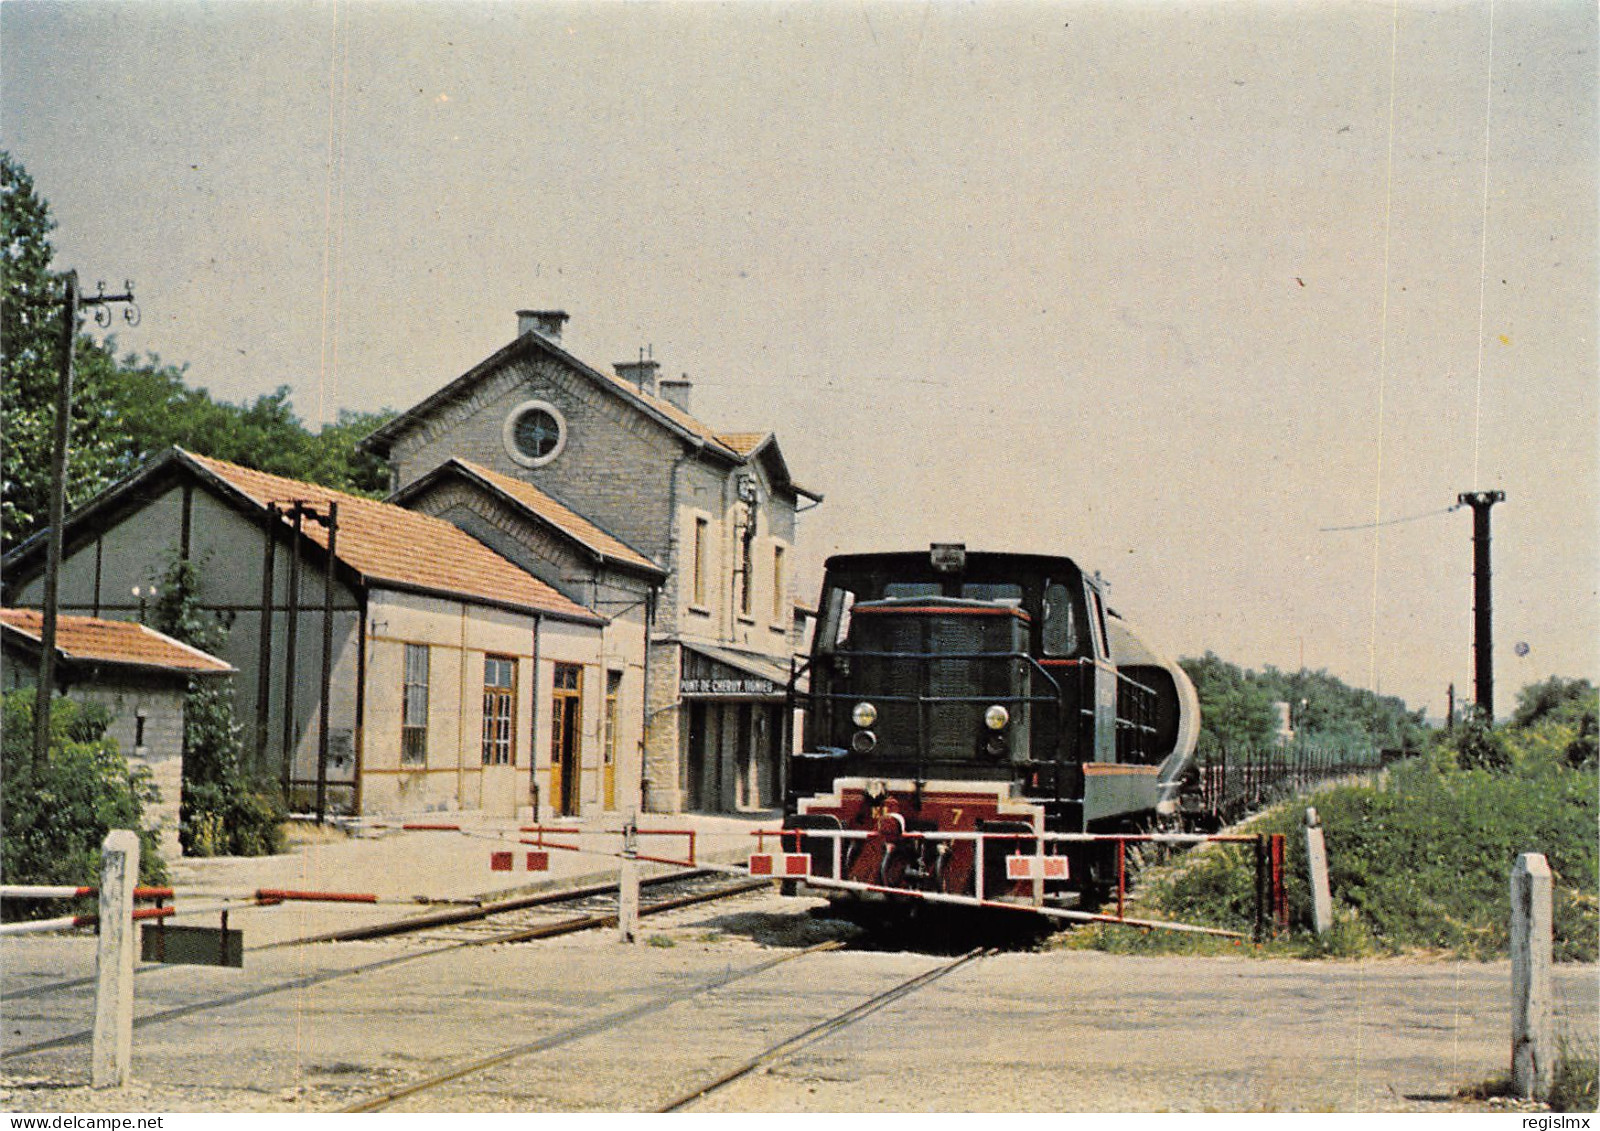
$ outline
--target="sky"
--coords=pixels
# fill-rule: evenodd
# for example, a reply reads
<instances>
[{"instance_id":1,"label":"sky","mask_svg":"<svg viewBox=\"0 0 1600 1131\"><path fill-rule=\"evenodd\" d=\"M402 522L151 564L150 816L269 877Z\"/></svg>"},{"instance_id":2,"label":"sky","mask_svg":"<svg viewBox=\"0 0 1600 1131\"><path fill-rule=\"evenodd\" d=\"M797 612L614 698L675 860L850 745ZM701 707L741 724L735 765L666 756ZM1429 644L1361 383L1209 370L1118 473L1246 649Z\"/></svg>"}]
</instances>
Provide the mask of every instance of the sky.
<instances>
[{"instance_id":1,"label":"sky","mask_svg":"<svg viewBox=\"0 0 1600 1131\"><path fill-rule=\"evenodd\" d=\"M815 587L826 554L951 542L1068 555L1107 579L1112 603L1172 655L1216 654L1248 668L1320 669L1441 716L1448 686L1472 696L1472 520L1458 493L1493 488L1496 706L1505 715L1519 687L1552 674L1600 680L1600 371L1597 367L1597 16L1591 1L1524 0L1464 3L628 3L8 3L0 6L0 144L26 167L56 217L57 266L136 289L143 321L116 331L116 348L187 365L188 381L237 402L289 384L297 412L313 424L348 409L408 408L513 338L517 308L566 309L565 345L598 368L651 351L666 375L689 375L695 414L721 431L775 431L796 480L827 498L801 520L802 579Z\"/></svg>"}]
</instances>

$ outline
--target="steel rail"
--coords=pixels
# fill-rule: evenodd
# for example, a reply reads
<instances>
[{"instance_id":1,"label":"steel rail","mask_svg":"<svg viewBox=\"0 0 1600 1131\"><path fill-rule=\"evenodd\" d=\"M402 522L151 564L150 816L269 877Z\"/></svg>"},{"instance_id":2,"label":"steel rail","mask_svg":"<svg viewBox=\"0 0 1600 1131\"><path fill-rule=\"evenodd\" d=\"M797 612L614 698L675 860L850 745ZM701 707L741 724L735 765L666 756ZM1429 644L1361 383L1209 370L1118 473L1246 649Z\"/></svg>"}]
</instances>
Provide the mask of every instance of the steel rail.
<instances>
[{"instance_id":1,"label":"steel rail","mask_svg":"<svg viewBox=\"0 0 1600 1131\"><path fill-rule=\"evenodd\" d=\"M771 1065L881 1009L975 960L997 953L996 948L988 947L972 950L953 961L915 976L863 1002L812 1026L804 1031L775 1045L714 1080L658 1109L657 1113L679 1112L708 1095L761 1068Z\"/></svg>"},{"instance_id":2,"label":"steel rail","mask_svg":"<svg viewBox=\"0 0 1600 1131\"><path fill-rule=\"evenodd\" d=\"M664 994L633 1007L608 1014L548 1036L514 1046L342 1109L340 1113L359 1113L380 1111L403 1099L528 1055L554 1048L640 1018L799 958L824 951L839 949L843 943L830 941L764 961L750 967L727 973L696 986Z\"/></svg>"},{"instance_id":3,"label":"steel rail","mask_svg":"<svg viewBox=\"0 0 1600 1131\"><path fill-rule=\"evenodd\" d=\"M133 1019L133 1028L138 1029L288 991L309 988L317 985L467 948L547 938L615 924L615 912L597 915L587 915L542 926L478 939L459 940L346 968L321 972L209 1000L171 1008ZM673 910L690 904L731 897L767 885L770 881L747 881L706 892L660 901L639 908L642 916ZM0 1053L0 1061L9 1061L26 1055L86 1043L93 1037L93 1029L63 1035Z\"/></svg>"}]
</instances>

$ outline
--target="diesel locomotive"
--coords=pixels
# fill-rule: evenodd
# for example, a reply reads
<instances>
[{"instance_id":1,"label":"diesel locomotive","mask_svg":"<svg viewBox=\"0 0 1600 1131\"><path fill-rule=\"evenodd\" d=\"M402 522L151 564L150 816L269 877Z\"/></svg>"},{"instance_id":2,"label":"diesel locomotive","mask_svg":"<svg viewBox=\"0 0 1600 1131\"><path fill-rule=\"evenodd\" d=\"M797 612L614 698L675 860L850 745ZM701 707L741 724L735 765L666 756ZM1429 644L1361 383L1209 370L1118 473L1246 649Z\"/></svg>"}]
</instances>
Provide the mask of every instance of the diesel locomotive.
<instances>
[{"instance_id":1,"label":"diesel locomotive","mask_svg":"<svg viewBox=\"0 0 1600 1131\"><path fill-rule=\"evenodd\" d=\"M1197 695L1182 670L1149 647L1131 626L1106 605L1102 582L1066 557L966 551L963 545L935 545L929 551L842 555L828 559L810 655L797 672L791 690L804 716L804 747L789 758L784 823L788 860L804 862L787 873L821 894L836 898L929 894L965 901L1079 904L1108 890L1114 858L1106 842L1082 834L1129 832L1177 817L1180 783L1192 760L1199 728Z\"/></svg>"}]
</instances>

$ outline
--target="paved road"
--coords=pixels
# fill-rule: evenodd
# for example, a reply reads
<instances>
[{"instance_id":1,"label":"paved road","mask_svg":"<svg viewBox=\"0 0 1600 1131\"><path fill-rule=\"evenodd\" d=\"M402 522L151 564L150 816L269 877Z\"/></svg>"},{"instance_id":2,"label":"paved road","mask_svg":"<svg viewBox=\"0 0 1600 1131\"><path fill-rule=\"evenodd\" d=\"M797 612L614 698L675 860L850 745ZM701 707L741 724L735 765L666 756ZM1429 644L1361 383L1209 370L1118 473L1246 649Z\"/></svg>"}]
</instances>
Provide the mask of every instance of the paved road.
<instances>
[{"instance_id":1,"label":"paved road","mask_svg":"<svg viewBox=\"0 0 1600 1131\"><path fill-rule=\"evenodd\" d=\"M225 1009L195 1013L136 1030L134 1066L140 1085L127 1095L87 1092L88 1048L50 1050L5 1060L0 1106L18 1111L333 1110L409 1081L627 1009L641 1011L631 1024L569 1041L405 1101L396 1110L653 1110L794 1033L947 959L927 954L846 950L808 955L688 1001L664 1004L672 995L851 929L768 894L646 921L646 946L623 947L607 934L487 948L391 964L353 977L313 982L316 975L421 951L415 940L253 952L244 971L170 967L137 979L140 1015L231 993L243 999ZM1508 965L1402 961L1339 962L1127 957L1072 950L985 957L703 1101L695 1111L1031 1110L1036 1111L1442 1111L1456 1087L1502 1072L1509 1052ZM8 1001L2 1047L8 1051L86 1026L93 999L86 990ZM88 940L7 939L0 951L8 993L89 968ZM1593 1041L1600 998L1596 967L1562 967L1557 995L1568 1029ZM298 981L299 987L248 998L242 995Z\"/></svg>"}]
</instances>

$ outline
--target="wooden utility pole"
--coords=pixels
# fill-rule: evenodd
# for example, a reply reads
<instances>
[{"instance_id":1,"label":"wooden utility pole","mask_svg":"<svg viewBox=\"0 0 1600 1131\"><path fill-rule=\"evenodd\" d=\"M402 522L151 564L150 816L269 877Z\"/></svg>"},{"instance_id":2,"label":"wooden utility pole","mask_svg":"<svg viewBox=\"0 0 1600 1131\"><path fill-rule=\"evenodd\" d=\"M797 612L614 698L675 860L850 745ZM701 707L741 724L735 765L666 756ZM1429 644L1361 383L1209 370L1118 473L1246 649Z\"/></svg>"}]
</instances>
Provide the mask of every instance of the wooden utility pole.
<instances>
[{"instance_id":1,"label":"wooden utility pole","mask_svg":"<svg viewBox=\"0 0 1600 1131\"><path fill-rule=\"evenodd\" d=\"M54 419L46 567L42 595L40 653L34 709L33 757L35 769L41 769L48 758L51 698L55 683L56 644L59 608L59 575L62 556L75 358L75 342L81 308L97 306L96 322L104 327L110 325L109 303L128 303L125 318L133 326L139 320L130 281L122 295L105 295L105 283L100 283L97 295L81 297L76 270L65 272L61 332L61 360Z\"/></svg>"}]
</instances>

